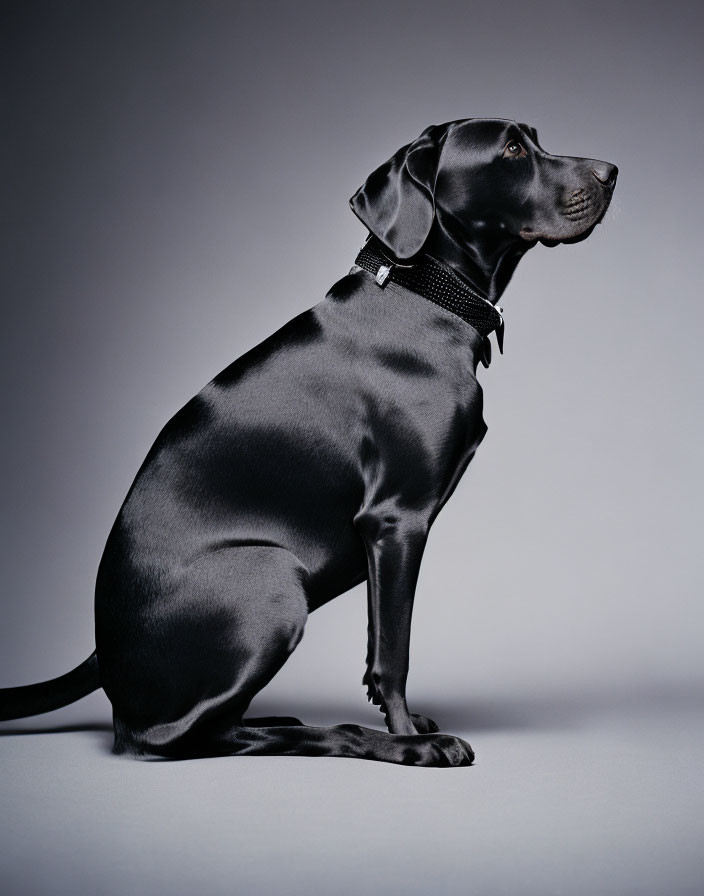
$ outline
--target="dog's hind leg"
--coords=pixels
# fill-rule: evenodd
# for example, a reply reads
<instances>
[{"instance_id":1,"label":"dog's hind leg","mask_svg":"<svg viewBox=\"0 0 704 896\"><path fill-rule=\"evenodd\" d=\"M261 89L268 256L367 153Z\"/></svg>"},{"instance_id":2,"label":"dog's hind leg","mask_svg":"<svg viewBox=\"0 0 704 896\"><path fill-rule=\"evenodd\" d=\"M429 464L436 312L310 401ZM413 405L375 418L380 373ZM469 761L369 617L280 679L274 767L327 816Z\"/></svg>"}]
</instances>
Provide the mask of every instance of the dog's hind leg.
<instances>
[{"instance_id":1,"label":"dog's hind leg","mask_svg":"<svg viewBox=\"0 0 704 896\"><path fill-rule=\"evenodd\" d=\"M99 655L113 649L106 663L106 691L113 704L117 752L146 756L187 756L209 750L207 732L212 728L240 724L251 700L279 671L302 637L308 611L305 588L308 572L293 554L276 546L235 546L202 554L167 582L168 590L153 601L149 613L141 613L141 625L132 627L128 639L114 647L107 638L99 638ZM292 727L301 723L294 718L256 719L250 727L282 725Z\"/></svg>"},{"instance_id":2,"label":"dog's hind leg","mask_svg":"<svg viewBox=\"0 0 704 896\"><path fill-rule=\"evenodd\" d=\"M243 720L243 725L256 728L268 727L297 726L303 726L304 722L294 717L283 717L273 716L271 717L248 717Z\"/></svg>"},{"instance_id":3,"label":"dog's hind leg","mask_svg":"<svg viewBox=\"0 0 704 896\"><path fill-rule=\"evenodd\" d=\"M352 724L344 724L333 727L284 726L259 728L241 725L205 732L201 744L205 755L297 755L301 756L359 758L406 765L432 767L456 767L472 765L474 754L469 744L457 737L446 734L393 735Z\"/></svg>"}]
</instances>

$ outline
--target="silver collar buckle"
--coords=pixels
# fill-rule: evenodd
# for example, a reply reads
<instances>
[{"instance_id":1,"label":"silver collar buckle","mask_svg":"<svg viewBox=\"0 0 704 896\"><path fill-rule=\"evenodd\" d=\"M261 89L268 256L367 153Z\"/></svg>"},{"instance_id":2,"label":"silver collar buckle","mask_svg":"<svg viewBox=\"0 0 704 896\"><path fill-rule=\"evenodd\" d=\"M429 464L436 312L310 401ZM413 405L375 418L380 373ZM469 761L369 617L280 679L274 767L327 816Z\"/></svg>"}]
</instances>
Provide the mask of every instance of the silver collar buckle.
<instances>
[{"instance_id":1,"label":"silver collar buckle","mask_svg":"<svg viewBox=\"0 0 704 896\"><path fill-rule=\"evenodd\" d=\"M389 266L381 265L378 270L375 276L375 280L378 285L383 288L388 280L390 276L392 268Z\"/></svg>"}]
</instances>

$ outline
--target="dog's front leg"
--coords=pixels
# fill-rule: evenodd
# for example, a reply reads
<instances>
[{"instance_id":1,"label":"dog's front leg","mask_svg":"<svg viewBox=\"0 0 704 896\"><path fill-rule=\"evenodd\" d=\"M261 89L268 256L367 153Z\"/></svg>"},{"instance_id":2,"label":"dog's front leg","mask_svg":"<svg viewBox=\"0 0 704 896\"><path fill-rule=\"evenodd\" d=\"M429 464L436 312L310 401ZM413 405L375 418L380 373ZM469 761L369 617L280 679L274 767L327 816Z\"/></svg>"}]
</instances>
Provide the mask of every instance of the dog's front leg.
<instances>
[{"instance_id":1,"label":"dog's front leg","mask_svg":"<svg viewBox=\"0 0 704 896\"><path fill-rule=\"evenodd\" d=\"M371 700L378 705L385 716L389 731L394 734L412 734L437 730L437 726L429 720L410 714L406 702L406 684L409 661L410 629L414 595L423 553L427 538L427 528L423 526L403 525L387 517L383 522L360 520L359 529L366 546L368 562L368 641L367 670L363 680Z\"/></svg>"}]
</instances>

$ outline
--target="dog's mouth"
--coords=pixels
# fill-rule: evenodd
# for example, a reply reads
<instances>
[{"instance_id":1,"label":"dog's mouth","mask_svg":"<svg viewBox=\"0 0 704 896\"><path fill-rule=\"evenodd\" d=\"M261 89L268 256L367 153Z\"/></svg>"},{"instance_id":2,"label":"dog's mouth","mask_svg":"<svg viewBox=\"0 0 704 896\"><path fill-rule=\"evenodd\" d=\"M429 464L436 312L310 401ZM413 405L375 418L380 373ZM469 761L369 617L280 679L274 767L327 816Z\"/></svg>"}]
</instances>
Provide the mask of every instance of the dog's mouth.
<instances>
[{"instance_id":1,"label":"dog's mouth","mask_svg":"<svg viewBox=\"0 0 704 896\"><path fill-rule=\"evenodd\" d=\"M586 206L577 214L565 215L572 225L585 225L575 231L570 227L571 232L563 234L558 234L536 231L529 227L521 229L519 233L520 237L528 242L539 243L549 248L562 244L575 244L583 241L590 236L598 224L602 222L610 202L606 201L595 218L590 206Z\"/></svg>"},{"instance_id":2,"label":"dog's mouth","mask_svg":"<svg viewBox=\"0 0 704 896\"><path fill-rule=\"evenodd\" d=\"M538 241L542 245L551 248L561 244L575 244L583 241L589 237L601 219L586 227L585 230L575 235L558 239L545 237L539 237Z\"/></svg>"},{"instance_id":3,"label":"dog's mouth","mask_svg":"<svg viewBox=\"0 0 704 896\"><path fill-rule=\"evenodd\" d=\"M589 237L599 222L595 221L584 229L578 233L567 236L548 236L547 234L536 232L529 228L521 229L520 234L521 238L531 243L535 244L539 243L545 247L552 248L562 244L574 244L583 241Z\"/></svg>"},{"instance_id":4,"label":"dog's mouth","mask_svg":"<svg viewBox=\"0 0 704 896\"><path fill-rule=\"evenodd\" d=\"M552 248L560 244L573 244L581 242L589 237L597 225L601 223L608 209L613 193L613 189L599 193L579 189L572 192L558 208L559 216L562 220L554 233L535 230L528 226L519 231L520 238L533 243L540 242L541 245Z\"/></svg>"}]
</instances>

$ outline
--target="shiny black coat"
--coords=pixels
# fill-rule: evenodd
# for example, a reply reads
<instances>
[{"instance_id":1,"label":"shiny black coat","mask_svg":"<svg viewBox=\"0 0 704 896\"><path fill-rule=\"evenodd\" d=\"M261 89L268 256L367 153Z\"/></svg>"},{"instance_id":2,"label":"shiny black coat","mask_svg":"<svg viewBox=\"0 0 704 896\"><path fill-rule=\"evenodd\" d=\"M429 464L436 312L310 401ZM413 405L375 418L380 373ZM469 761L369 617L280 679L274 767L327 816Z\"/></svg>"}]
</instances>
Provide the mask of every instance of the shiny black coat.
<instances>
[{"instance_id":1,"label":"shiny black coat","mask_svg":"<svg viewBox=\"0 0 704 896\"><path fill-rule=\"evenodd\" d=\"M362 270L341 279L321 303L295 318L216 377L165 426L139 473L109 537L98 576L96 631L102 684L115 705L121 724L142 728L155 711L162 725L186 714L205 681L228 689L243 632L227 637L229 606L266 601L248 575L266 546L285 576L293 569L308 612L368 578L367 544L400 529L398 550L402 555L423 544L431 523L451 493L487 429L482 418L482 392L474 373L481 340L474 329L447 311L391 282L382 289ZM297 596L279 595L276 600L297 631L305 610ZM200 585L204 576L227 574L225 588L217 581L218 600ZM232 714L240 717L253 694L245 694ZM398 558L384 575L397 576L403 560ZM174 705L171 713L164 712L166 693Z\"/></svg>"},{"instance_id":2,"label":"shiny black coat","mask_svg":"<svg viewBox=\"0 0 704 896\"><path fill-rule=\"evenodd\" d=\"M405 694L414 592L428 531L485 434L481 390L475 375L483 338L465 320L392 281L380 288L371 274L353 268L318 305L294 319L215 378L166 425L141 468L112 529L99 569L96 591L96 655L54 682L0 691L0 719L56 709L102 685L113 704L116 751L141 756L183 757L242 753L347 756L418 765L471 765L474 753L464 740L439 732L434 722L409 712ZM373 172L351 199L352 209L394 262L414 266L428 254L495 304L523 254L539 242L549 246L585 239L604 216L616 182L616 167L598 160L550 155L541 147L533 127L500 119L467 119L430 127ZM390 734L351 725L310 729L294 719L243 719L251 699L270 681L299 642L308 613L366 578L368 585L368 656L364 680L369 696L383 711Z\"/></svg>"}]
</instances>

